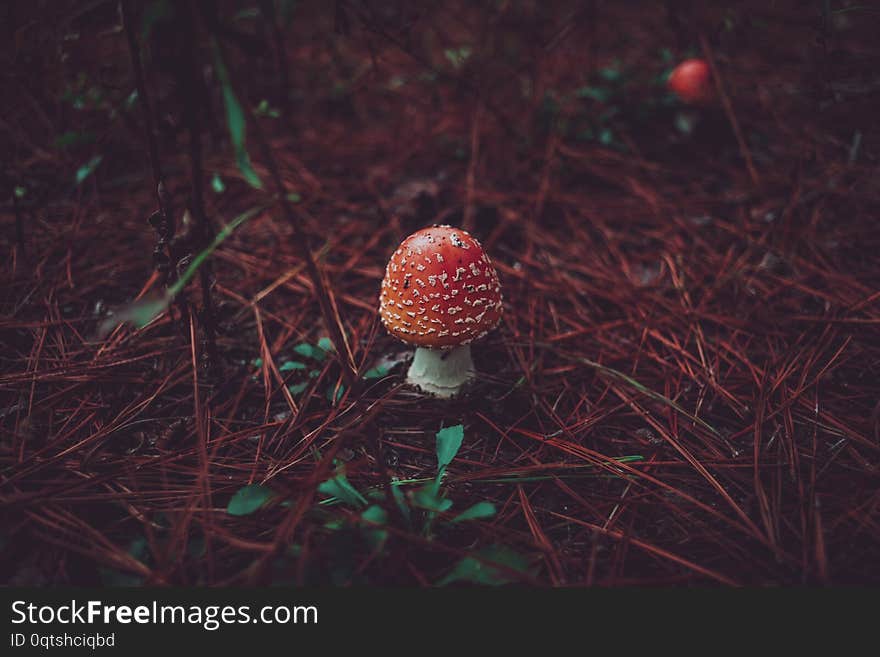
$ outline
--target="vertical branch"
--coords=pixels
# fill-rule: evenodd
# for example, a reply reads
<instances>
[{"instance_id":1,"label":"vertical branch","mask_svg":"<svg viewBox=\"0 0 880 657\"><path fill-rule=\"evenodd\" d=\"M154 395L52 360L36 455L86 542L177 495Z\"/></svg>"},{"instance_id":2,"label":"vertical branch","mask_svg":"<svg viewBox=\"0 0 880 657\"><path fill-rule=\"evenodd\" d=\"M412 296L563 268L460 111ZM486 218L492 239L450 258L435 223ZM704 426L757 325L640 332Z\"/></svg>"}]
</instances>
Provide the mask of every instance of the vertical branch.
<instances>
[{"instance_id":1,"label":"vertical branch","mask_svg":"<svg viewBox=\"0 0 880 657\"><path fill-rule=\"evenodd\" d=\"M192 2L186 2L182 12L181 27L184 33L184 55L186 60L180 75L180 91L183 97L184 120L189 137L189 152L191 187L191 211L194 221L194 241L197 250L205 248L212 236L205 209L203 190L203 175L201 141L201 128L197 110L199 105L201 84L195 47L197 41L195 11ZM201 321L205 339L206 353L209 369L216 361L215 316L211 294L211 262L205 262L199 270L202 298L202 306Z\"/></svg>"},{"instance_id":2,"label":"vertical branch","mask_svg":"<svg viewBox=\"0 0 880 657\"><path fill-rule=\"evenodd\" d=\"M120 0L119 8L127 41L134 79L142 112L147 140L150 163L159 210L150 220L159 235L153 254L157 269L163 274L167 284L169 276L174 277L175 256L172 252L171 241L175 231L175 222L161 167L153 117L145 82L138 44L134 32L130 0Z\"/></svg>"},{"instance_id":3,"label":"vertical branch","mask_svg":"<svg viewBox=\"0 0 880 657\"><path fill-rule=\"evenodd\" d=\"M276 60L276 65L278 76L278 104L286 117L289 113L289 81L287 65L287 59L282 30L276 15L274 0L260 0L260 10L266 22L270 25L273 39L273 48Z\"/></svg>"}]
</instances>

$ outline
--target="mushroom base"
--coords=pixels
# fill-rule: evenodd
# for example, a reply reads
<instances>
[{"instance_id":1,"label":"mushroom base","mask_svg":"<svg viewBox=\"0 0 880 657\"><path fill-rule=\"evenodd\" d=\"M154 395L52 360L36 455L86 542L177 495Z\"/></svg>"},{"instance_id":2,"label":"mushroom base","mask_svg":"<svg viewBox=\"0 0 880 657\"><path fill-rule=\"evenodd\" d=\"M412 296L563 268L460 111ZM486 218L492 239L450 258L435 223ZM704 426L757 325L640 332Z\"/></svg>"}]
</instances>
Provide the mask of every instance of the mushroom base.
<instances>
[{"instance_id":1,"label":"mushroom base","mask_svg":"<svg viewBox=\"0 0 880 657\"><path fill-rule=\"evenodd\" d=\"M457 394L462 386L473 376L475 370L471 355L470 345L466 344L449 350L433 349L422 347L416 349L414 358L407 375L407 382L417 386L423 391L439 397L449 398Z\"/></svg>"}]
</instances>

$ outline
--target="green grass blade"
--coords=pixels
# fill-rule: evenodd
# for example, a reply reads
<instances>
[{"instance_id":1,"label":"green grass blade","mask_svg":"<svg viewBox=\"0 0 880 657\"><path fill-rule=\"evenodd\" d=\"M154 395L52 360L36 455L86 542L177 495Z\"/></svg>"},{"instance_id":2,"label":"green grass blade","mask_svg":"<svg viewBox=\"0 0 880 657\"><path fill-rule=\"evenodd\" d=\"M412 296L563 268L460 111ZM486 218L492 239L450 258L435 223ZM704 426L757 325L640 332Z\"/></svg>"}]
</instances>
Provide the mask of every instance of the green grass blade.
<instances>
[{"instance_id":1,"label":"green grass blade","mask_svg":"<svg viewBox=\"0 0 880 657\"><path fill-rule=\"evenodd\" d=\"M672 400L650 389L631 377L615 369L605 366L583 357L575 357L577 361L594 368L610 376L627 384L647 396L670 407L710 432L717 437L721 437L720 432L703 420L690 413Z\"/></svg>"},{"instance_id":2,"label":"green grass blade","mask_svg":"<svg viewBox=\"0 0 880 657\"><path fill-rule=\"evenodd\" d=\"M262 183L251 163L246 147L246 118L245 113L233 90L229 76L221 55L219 47L216 42L213 43L215 63L218 78L221 84L228 127L235 153L236 162L245 180L254 188L261 189Z\"/></svg>"},{"instance_id":3,"label":"green grass blade","mask_svg":"<svg viewBox=\"0 0 880 657\"><path fill-rule=\"evenodd\" d=\"M200 252L193 260L177 281L162 294L146 297L133 302L102 322L98 331L98 336L102 338L117 326L124 323L130 323L139 328L143 328L167 309L177 294L181 292L195 275L199 268L207 259L238 227L264 210L267 206L261 205L250 209L239 215L219 231L210 245Z\"/></svg>"}]
</instances>

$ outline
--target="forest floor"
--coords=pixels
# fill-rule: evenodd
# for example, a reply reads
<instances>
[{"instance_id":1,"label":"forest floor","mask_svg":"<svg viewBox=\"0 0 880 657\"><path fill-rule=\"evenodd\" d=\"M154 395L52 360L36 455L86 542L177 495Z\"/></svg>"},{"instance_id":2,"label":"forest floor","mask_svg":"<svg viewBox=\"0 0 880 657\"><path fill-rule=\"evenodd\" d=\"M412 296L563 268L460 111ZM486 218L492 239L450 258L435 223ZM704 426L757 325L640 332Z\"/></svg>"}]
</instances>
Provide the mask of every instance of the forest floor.
<instances>
[{"instance_id":1,"label":"forest floor","mask_svg":"<svg viewBox=\"0 0 880 657\"><path fill-rule=\"evenodd\" d=\"M254 107L350 345L360 380L347 383L290 222L271 197L271 172L249 129L247 147L263 191L248 186L233 154L209 41L197 40L210 92L198 118L203 130L204 202L213 233L250 208L268 205L235 230L210 257L217 351L208 363L198 276L170 309L142 328L124 324L103 335L98 329L128 304L163 289L151 254L158 238L148 219L157 207L144 127L115 3L56 3L57 16L20 16L8 29L1 130L11 193L0 214L0 582L20 584L358 584L424 586L458 582L617 586L880 584L880 78L877 12L836 9L823 29L818 3L778 3L701 4L682 15L668 14L663 3L444 3L428 7L383 3L301 3L281 30L289 92L279 92L278 44L250 11L229 12L228 24L251 39L225 45L226 60L246 105ZM464 395L451 401L428 398L404 384L409 348L388 335L377 318L378 292L386 261L404 236L430 223L463 226L482 242L498 270L504 295L503 321L473 349L479 375ZM161 44L152 41L143 59L159 132L159 153L178 224L193 190L181 97ZM689 54L712 58L726 102L690 109L669 96L663 81L672 65ZM439 477L437 435L442 458L454 457Z\"/></svg>"}]
</instances>

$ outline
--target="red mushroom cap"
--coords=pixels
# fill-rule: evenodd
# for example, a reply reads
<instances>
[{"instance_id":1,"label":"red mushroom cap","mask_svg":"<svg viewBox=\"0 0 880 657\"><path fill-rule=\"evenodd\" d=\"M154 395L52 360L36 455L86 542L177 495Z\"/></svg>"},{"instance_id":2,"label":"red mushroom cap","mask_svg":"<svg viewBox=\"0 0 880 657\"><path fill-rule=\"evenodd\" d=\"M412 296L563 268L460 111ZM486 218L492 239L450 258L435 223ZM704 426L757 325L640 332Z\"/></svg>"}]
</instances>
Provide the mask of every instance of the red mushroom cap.
<instances>
[{"instance_id":1,"label":"red mushroom cap","mask_svg":"<svg viewBox=\"0 0 880 657\"><path fill-rule=\"evenodd\" d=\"M434 226L419 230L405 239L389 260L381 287L379 311L382 321L389 333L406 343L428 348L449 348L468 343L482 336L497 325L502 311L502 296L497 272L478 241L465 231L448 226Z\"/></svg>"},{"instance_id":2,"label":"red mushroom cap","mask_svg":"<svg viewBox=\"0 0 880 657\"><path fill-rule=\"evenodd\" d=\"M669 89L685 103L694 104L708 104L714 96L714 90L711 80L711 71L709 66L703 59L688 59L676 66L670 74L667 82Z\"/></svg>"}]
</instances>

